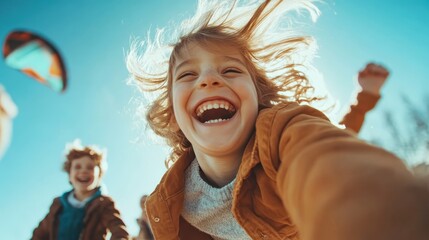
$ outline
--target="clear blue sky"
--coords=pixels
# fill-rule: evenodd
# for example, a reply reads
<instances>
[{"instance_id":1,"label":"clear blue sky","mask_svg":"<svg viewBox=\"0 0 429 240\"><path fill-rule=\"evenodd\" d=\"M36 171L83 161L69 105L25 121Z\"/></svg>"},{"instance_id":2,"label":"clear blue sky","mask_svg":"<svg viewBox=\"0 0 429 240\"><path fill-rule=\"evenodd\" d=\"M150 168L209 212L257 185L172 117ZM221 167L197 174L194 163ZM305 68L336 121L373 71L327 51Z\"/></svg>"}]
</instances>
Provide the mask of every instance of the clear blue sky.
<instances>
[{"instance_id":1,"label":"clear blue sky","mask_svg":"<svg viewBox=\"0 0 429 240\"><path fill-rule=\"evenodd\" d=\"M140 214L139 199L142 194L150 192L156 185L165 169L163 163L168 151L149 139L145 134L136 142L142 131L134 114L136 110L136 98L141 97L137 90L125 83L128 75L125 65L125 53L129 48L131 36L144 36L150 27L164 26L172 21L177 21L193 13L197 0L169 0L147 1L140 0L48 1L1 0L0 5L0 38L4 39L9 32L16 29L27 29L43 35L52 41L64 56L69 76L69 88L65 94L58 94L32 80L20 73L5 66L4 62L0 62L0 83L4 85L19 108L19 113L15 120L11 145L0 163L0 239L29 239L34 228L47 212L53 198L70 189L66 173L61 171L65 143L79 137L84 144L97 144L107 148L109 167L104 179L110 194L115 200L131 233L136 236L138 229L135 220ZM394 109L398 105L401 94L408 94L417 102L423 92L429 90L426 70L429 62L429 14L429 2L425 0L363 0L359 1L339 0L328 0L320 6L322 14L318 21L307 29L318 41L319 51L314 63L324 77L328 88L341 106L347 106L352 96L355 84L352 80L358 70L371 60L384 63L393 73L383 91L384 96L375 110L368 116L361 137L370 138L383 132L380 116L383 109Z\"/></svg>"}]
</instances>

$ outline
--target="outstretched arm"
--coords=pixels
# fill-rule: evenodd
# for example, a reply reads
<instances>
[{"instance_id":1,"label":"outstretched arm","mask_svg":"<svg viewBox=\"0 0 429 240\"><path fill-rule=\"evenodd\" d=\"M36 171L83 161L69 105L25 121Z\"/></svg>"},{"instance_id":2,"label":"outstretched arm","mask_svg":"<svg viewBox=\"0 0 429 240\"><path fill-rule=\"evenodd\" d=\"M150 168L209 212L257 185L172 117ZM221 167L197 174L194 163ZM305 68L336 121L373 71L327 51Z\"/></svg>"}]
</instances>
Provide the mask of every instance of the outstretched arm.
<instances>
[{"instance_id":1,"label":"outstretched arm","mask_svg":"<svg viewBox=\"0 0 429 240\"><path fill-rule=\"evenodd\" d=\"M131 239L128 232L127 231L126 226L122 219L119 211L115 206L113 200L109 199L109 201L104 201L108 203L104 210L103 218L102 219L107 227L111 233L111 239L114 240L126 240Z\"/></svg>"},{"instance_id":2,"label":"outstretched arm","mask_svg":"<svg viewBox=\"0 0 429 240\"><path fill-rule=\"evenodd\" d=\"M55 227L54 224L55 219L58 212L60 208L60 202L58 198L56 198L51 205L48 213L34 230L33 233L31 240L38 240L51 239L56 231L56 229L52 229Z\"/></svg>"},{"instance_id":3,"label":"outstretched arm","mask_svg":"<svg viewBox=\"0 0 429 240\"><path fill-rule=\"evenodd\" d=\"M51 224L50 223L48 215L39 223L39 225L34 229L33 234L31 239L34 240L38 240L49 239L49 228Z\"/></svg>"},{"instance_id":4,"label":"outstretched arm","mask_svg":"<svg viewBox=\"0 0 429 240\"><path fill-rule=\"evenodd\" d=\"M429 219L429 191L411 175L401 160L382 149L368 144L358 139L348 131L343 131L335 127L317 111L306 108L297 107L288 111L282 116L283 112L278 112L275 119L271 121L273 125L270 137L270 144L279 147L278 151L281 164L276 178L279 192L286 209L304 240L362 240L414 239L423 240L428 239L429 233L428 225ZM295 117L287 118L296 111ZM272 153L278 152L271 148ZM281 133L277 129L284 129Z\"/></svg>"},{"instance_id":5,"label":"outstretched arm","mask_svg":"<svg viewBox=\"0 0 429 240\"><path fill-rule=\"evenodd\" d=\"M347 129L351 129L357 133L359 132L363 124L366 113L373 109L380 98L380 91L382 86L383 86L389 75L389 72L384 66L373 63L368 63L365 68L361 70L358 74L358 82L362 90L357 95L356 103L350 106L350 109L343 119L340 123L345 125Z\"/></svg>"}]
</instances>

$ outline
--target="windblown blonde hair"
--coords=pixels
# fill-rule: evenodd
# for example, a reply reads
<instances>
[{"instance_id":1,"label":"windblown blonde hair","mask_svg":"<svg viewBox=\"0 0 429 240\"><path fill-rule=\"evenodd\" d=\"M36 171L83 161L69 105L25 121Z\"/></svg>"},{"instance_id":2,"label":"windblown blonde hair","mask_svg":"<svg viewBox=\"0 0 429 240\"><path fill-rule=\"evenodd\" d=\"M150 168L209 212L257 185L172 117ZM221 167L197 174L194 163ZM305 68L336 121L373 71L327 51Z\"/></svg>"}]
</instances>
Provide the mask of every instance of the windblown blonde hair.
<instances>
[{"instance_id":1,"label":"windblown blonde hair","mask_svg":"<svg viewBox=\"0 0 429 240\"><path fill-rule=\"evenodd\" d=\"M174 162L186 151L191 149L191 145L184 135L182 131L173 131L170 126L173 113L171 98L172 72L171 68L174 64L182 49L195 42L206 47L209 43L227 44L238 48L243 55L256 87L258 94L259 109L263 109L284 101L294 101L300 103L309 103L320 98L313 96L313 88L303 71L306 67L310 67L305 57L313 55L305 53L314 49L313 41L311 37L295 35L294 32L284 26L286 14L292 11L299 14L302 9L307 10L314 21L320 13L312 0L238 1L224 0L218 1L200 0L196 13L192 18L183 21L177 33L173 34L168 33L163 29L158 29L154 42L149 39L145 42L134 42L127 57L127 66L132 78L144 92L156 92L156 96L145 115L149 125L156 134L166 139L167 143L172 149L171 155L166 161L167 166ZM179 37L172 40L173 44L166 44L165 38L167 34Z\"/></svg>"}]
</instances>

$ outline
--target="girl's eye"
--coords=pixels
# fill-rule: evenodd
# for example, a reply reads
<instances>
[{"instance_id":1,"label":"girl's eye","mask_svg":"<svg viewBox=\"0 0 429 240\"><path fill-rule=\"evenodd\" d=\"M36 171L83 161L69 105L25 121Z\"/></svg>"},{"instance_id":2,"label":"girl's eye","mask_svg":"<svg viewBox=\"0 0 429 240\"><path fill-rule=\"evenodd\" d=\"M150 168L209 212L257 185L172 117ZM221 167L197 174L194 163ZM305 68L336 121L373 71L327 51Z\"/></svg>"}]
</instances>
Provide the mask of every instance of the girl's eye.
<instances>
[{"instance_id":1,"label":"girl's eye","mask_svg":"<svg viewBox=\"0 0 429 240\"><path fill-rule=\"evenodd\" d=\"M226 68L223 72L223 74L234 73L242 73L242 71L236 68Z\"/></svg>"},{"instance_id":2,"label":"girl's eye","mask_svg":"<svg viewBox=\"0 0 429 240\"><path fill-rule=\"evenodd\" d=\"M180 80L187 77L195 76L196 75L192 72L187 72L180 74L177 78L177 80Z\"/></svg>"}]
</instances>

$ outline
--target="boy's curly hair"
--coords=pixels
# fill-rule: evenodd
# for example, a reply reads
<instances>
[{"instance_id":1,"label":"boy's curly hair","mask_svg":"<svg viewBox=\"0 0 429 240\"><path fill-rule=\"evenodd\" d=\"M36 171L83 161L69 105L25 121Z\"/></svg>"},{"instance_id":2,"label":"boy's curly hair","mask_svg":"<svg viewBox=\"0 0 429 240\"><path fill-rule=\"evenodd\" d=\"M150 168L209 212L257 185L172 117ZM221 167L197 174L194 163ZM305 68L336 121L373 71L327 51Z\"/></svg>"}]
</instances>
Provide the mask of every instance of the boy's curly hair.
<instances>
[{"instance_id":1,"label":"boy's curly hair","mask_svg":"<svg viewBox=\"0 0 429 240\"><path fill-rule=\"evenodd\" d=\"M134 42L128 55L127 66L134 80L143 91L158 93L147 111L146 118L149 125L156 134L164 138L172 149L171 155L166 161L167 167L173 163L186 151L192 147L182 131L173 131L170 126L170 122L174 114L171 99L172 71L171 66L173 66L182 49L186 48L193 43L197 43L204 47L212 44L221 45L225 43L235 47L242 53L255 84L258 94L259 109L266 108L285 101L292 101L300 103L309 103L323 98L314 96L314 89L304 72L311 67L307 60L312 56L315 49L312 37L295 35L290 29L282 27L279 21L288 11L304 9L308 10L314 20L319 14L319 10L312 4L313 0L295 0L283 1L279 0L267 1L232 1L228 0L218 1L208 1L200 0L196 14L193 17L182 22L178 39L172 44L164 44L164 30L158 30L155 41L150 41L138 43ZM141 54L141 47L145 45L145 52Z\"/></svg>"},{"instance_id":2,"label":"boy's curly hair","mask_svg":"<svg viewBox=\"0 0 429 240\"><path fill-rule=\"evenodd\" d=\"M66 158L63 164L63 170L69 174L70 172L72 161L86 156L93 160L96 165L100 168L100 177L104 174L107 169L106 155L104 151L100 149L96 146L83 146L80 144L80 140L76 140L70 145L72 146L67 146L66 154L65 158Z\"/></svg>"}]
</instances>

